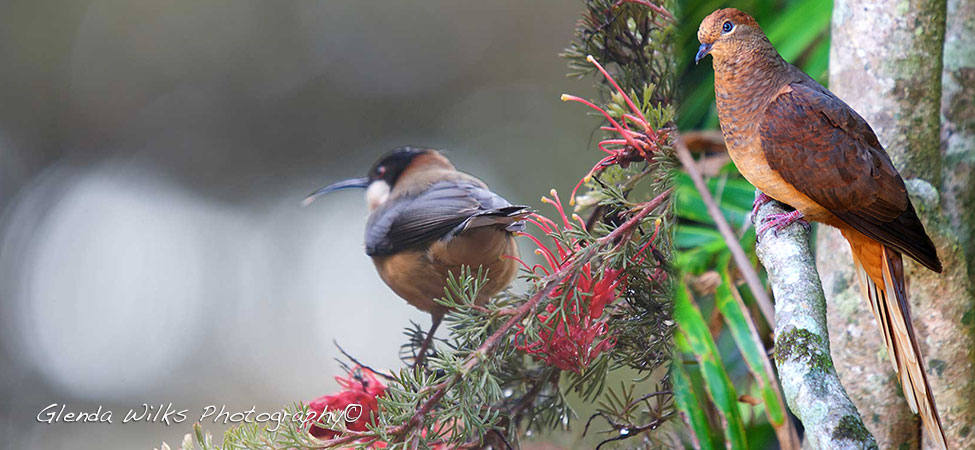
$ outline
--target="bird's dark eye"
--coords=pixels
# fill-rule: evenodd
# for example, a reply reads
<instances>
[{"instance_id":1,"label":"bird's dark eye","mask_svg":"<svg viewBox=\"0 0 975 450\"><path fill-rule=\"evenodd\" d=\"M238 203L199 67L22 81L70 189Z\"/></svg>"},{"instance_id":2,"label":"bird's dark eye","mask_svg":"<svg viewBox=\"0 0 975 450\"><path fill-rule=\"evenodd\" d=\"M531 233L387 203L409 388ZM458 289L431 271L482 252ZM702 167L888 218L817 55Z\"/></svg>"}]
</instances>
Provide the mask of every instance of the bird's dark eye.
<instances>
[{"instance_id":1,"label":"bird's dark eye","mask_svg":"<svg viewBox=\"0 0 975 450\"><path fill-rule=\"evenodd\" d=\"M727 33L731 31L734 27L734 25L729 21L724 22L724 23L722 27L722 31L723 33Z\"/></svg>"},{"instance_id":2,"label":"bird's dark eye","mask_svg":"<svg viewBox=\"0 0 975 450\"><path fill-rule=\"evenodd\" d=\"M376 174L380 176L384 175L386 171L386 167L384 166L380 166L376 168Z\"/></svg>"}]
</instances>

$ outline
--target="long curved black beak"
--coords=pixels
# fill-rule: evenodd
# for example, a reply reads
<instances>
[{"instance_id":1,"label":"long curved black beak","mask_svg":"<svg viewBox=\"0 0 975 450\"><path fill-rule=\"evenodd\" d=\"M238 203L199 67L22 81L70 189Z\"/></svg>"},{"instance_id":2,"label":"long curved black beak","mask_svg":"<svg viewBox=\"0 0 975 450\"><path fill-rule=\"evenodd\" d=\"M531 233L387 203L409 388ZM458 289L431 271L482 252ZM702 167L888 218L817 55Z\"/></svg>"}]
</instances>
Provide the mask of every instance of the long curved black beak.
<instances>
[{"instance_id":1,"label":"long curved black beak","mask_svg":"<svg viewBox=\"0 0 975 450\"><path fill-rule=\"evenodd\" d=\"M366 177L361 178L355 178L341 181L324 187L308 195L302 202L302 206L306 206L314 201L317 197L337 190L353 188L367 188L370 183L370 179Z\"/></svg>"},{"instance_id":2,"label":"long curved black beak","mask_svg":"<svg viewBox=\"0 0 975 450\"><path fill-rule=\"evenodd\" d=\"M697 53L695 57L695 64L698 64L700 60L704 58L705 56L709 54L712 48L712 44L701 44Z\"/></svg>"}]
</instances>

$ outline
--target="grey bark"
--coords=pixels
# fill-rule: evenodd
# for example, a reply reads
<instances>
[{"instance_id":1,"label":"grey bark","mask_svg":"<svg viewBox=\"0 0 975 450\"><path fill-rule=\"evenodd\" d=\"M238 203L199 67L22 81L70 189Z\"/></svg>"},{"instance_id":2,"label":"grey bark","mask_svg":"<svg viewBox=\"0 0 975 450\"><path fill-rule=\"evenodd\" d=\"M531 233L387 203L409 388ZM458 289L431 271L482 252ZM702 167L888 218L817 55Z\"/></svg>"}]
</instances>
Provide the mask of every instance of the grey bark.
<instances>
[{"instance_id":1,"label":"grey bark","mask_svg":"<svg viewBox=\"0 0 975 450\"><path fill-rule=\"evenodd\" d=\"M784 394L791 411L801 420L805 429L805 448L826 449L856 449L877 448L877 443L864 426L861 418L842 385L831 360L826 315L826 301L808 241L809 232L802 226L793 224L776 233L769 230L760 236L755 250L768 275L768 279L775 298L775 361ZM779 202L768 202L758 210L754 223L761 223L769 214L786 212Z\"/></svg>"},{"instance_id":2,"label":"grey bark","mask_svg":"<svg viewBox=\"0 0 975 450\"><path fill-rule=\"evenodd\" d=\"M941 196L952 227L957 230L959 236L968 236L963 242L969 242L963 249L968 262L975 260L975 246L970 243L975 236L975 178L971 175L975 167L975 0L948 0L947 5L947 15L943 67L941 112L942 116L941 141L943 154L945 185ZM975 278L975 264L969 264L969 278ZM975 325L974 311L970 316L968 325Z\"/></svg>"},{"instance_id":3,"label":"grey bark","mask_svg":"<svg viewBox=\"0 0 975 450\"><path fill-rule=\"evenodd\" d=\"M972 230L975 225L971 171L975 153L973 146L973 43L975 39L975 7L971 0L925 0L908 2L855 0L838 0L834 3L830 69L830 89L861 114L872 126L907 183L913 203L945 266L944 274L935 274L910 261L906 263L911 309L929 376L951 448L972 448L975 444L972 426L975 421L975 298L972 287ZM836 230L821 226L817 240L817 258L830 307L828 315L834 359L839 375L881 448L918 448L921 427L904 400L876 324L853 273L849 247Z\"/></svg>"}]
</instances>

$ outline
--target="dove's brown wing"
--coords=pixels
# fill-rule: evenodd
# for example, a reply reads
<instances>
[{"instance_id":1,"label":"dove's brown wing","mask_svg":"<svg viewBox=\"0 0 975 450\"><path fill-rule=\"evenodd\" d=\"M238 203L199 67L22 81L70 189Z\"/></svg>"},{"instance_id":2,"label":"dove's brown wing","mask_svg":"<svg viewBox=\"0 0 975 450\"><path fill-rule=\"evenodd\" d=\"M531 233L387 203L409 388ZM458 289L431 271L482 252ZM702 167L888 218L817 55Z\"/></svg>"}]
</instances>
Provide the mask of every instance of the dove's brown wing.
<instances>
[{"instance_id":1,"label":"dove's brown wing","mask_svg":"<svg viewBox=\"0 0 975 450\"><path fill-rule=\"evenodd\" d=\"M894 368L898 372L907 402L915 413L920 413L922 420L942 448L946 448L946 439L925 371L920 349L912 325L901 256L904 252L931 269L940 272L941 264L934 247L924 230L908 197L904 183L868 124L846 104L818 85L794 83L770 101L758 131L763 151L770 167L797 190L828 210L842 221L840 229L850 244L859 281L880 328Z\"/></svg>"},{"instance_id":2,"label":"dove's brown wing","mask_svg":"<svg viewBox=\"0 0 975 450\"><path fill-rule=\"evenodd\" d=\"M771 100L767 107L759 131L762 147L769 166L790 184L859 232L911 257L932 270L940 273L942 268L933 244L925 232L908 197L904 182L866 121L844 103L822 87L795 83Z\"/></svg>"}]
</instances>

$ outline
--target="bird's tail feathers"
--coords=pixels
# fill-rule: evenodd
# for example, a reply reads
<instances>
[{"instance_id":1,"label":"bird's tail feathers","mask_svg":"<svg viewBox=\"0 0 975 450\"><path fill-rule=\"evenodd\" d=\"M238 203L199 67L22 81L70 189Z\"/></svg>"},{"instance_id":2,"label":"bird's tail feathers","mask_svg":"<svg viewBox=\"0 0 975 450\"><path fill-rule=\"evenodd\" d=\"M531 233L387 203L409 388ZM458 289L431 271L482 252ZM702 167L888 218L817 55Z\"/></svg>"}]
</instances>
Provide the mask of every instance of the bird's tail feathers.
<instances>
[{"instance_id":1,"label":"bird's tail feathers","mask_svg":"<svg viewBox=\"0 0 975 450\"><path fill-rule=\"evenodd\" d=\"M876 244L880 246L881 265L880 272L883 284L878 284L868 273L855 248L853 254L854 263L863 295L868 301L876 320L882 331L887 351L901 384L904 395L913 412L920 414L924 427L940 449L947 449L947 442L943 427L926 374L923 360L911 320L910 309L906 289L902 257L900 253L881 244Z\"/></svg>"}]
</instances>

